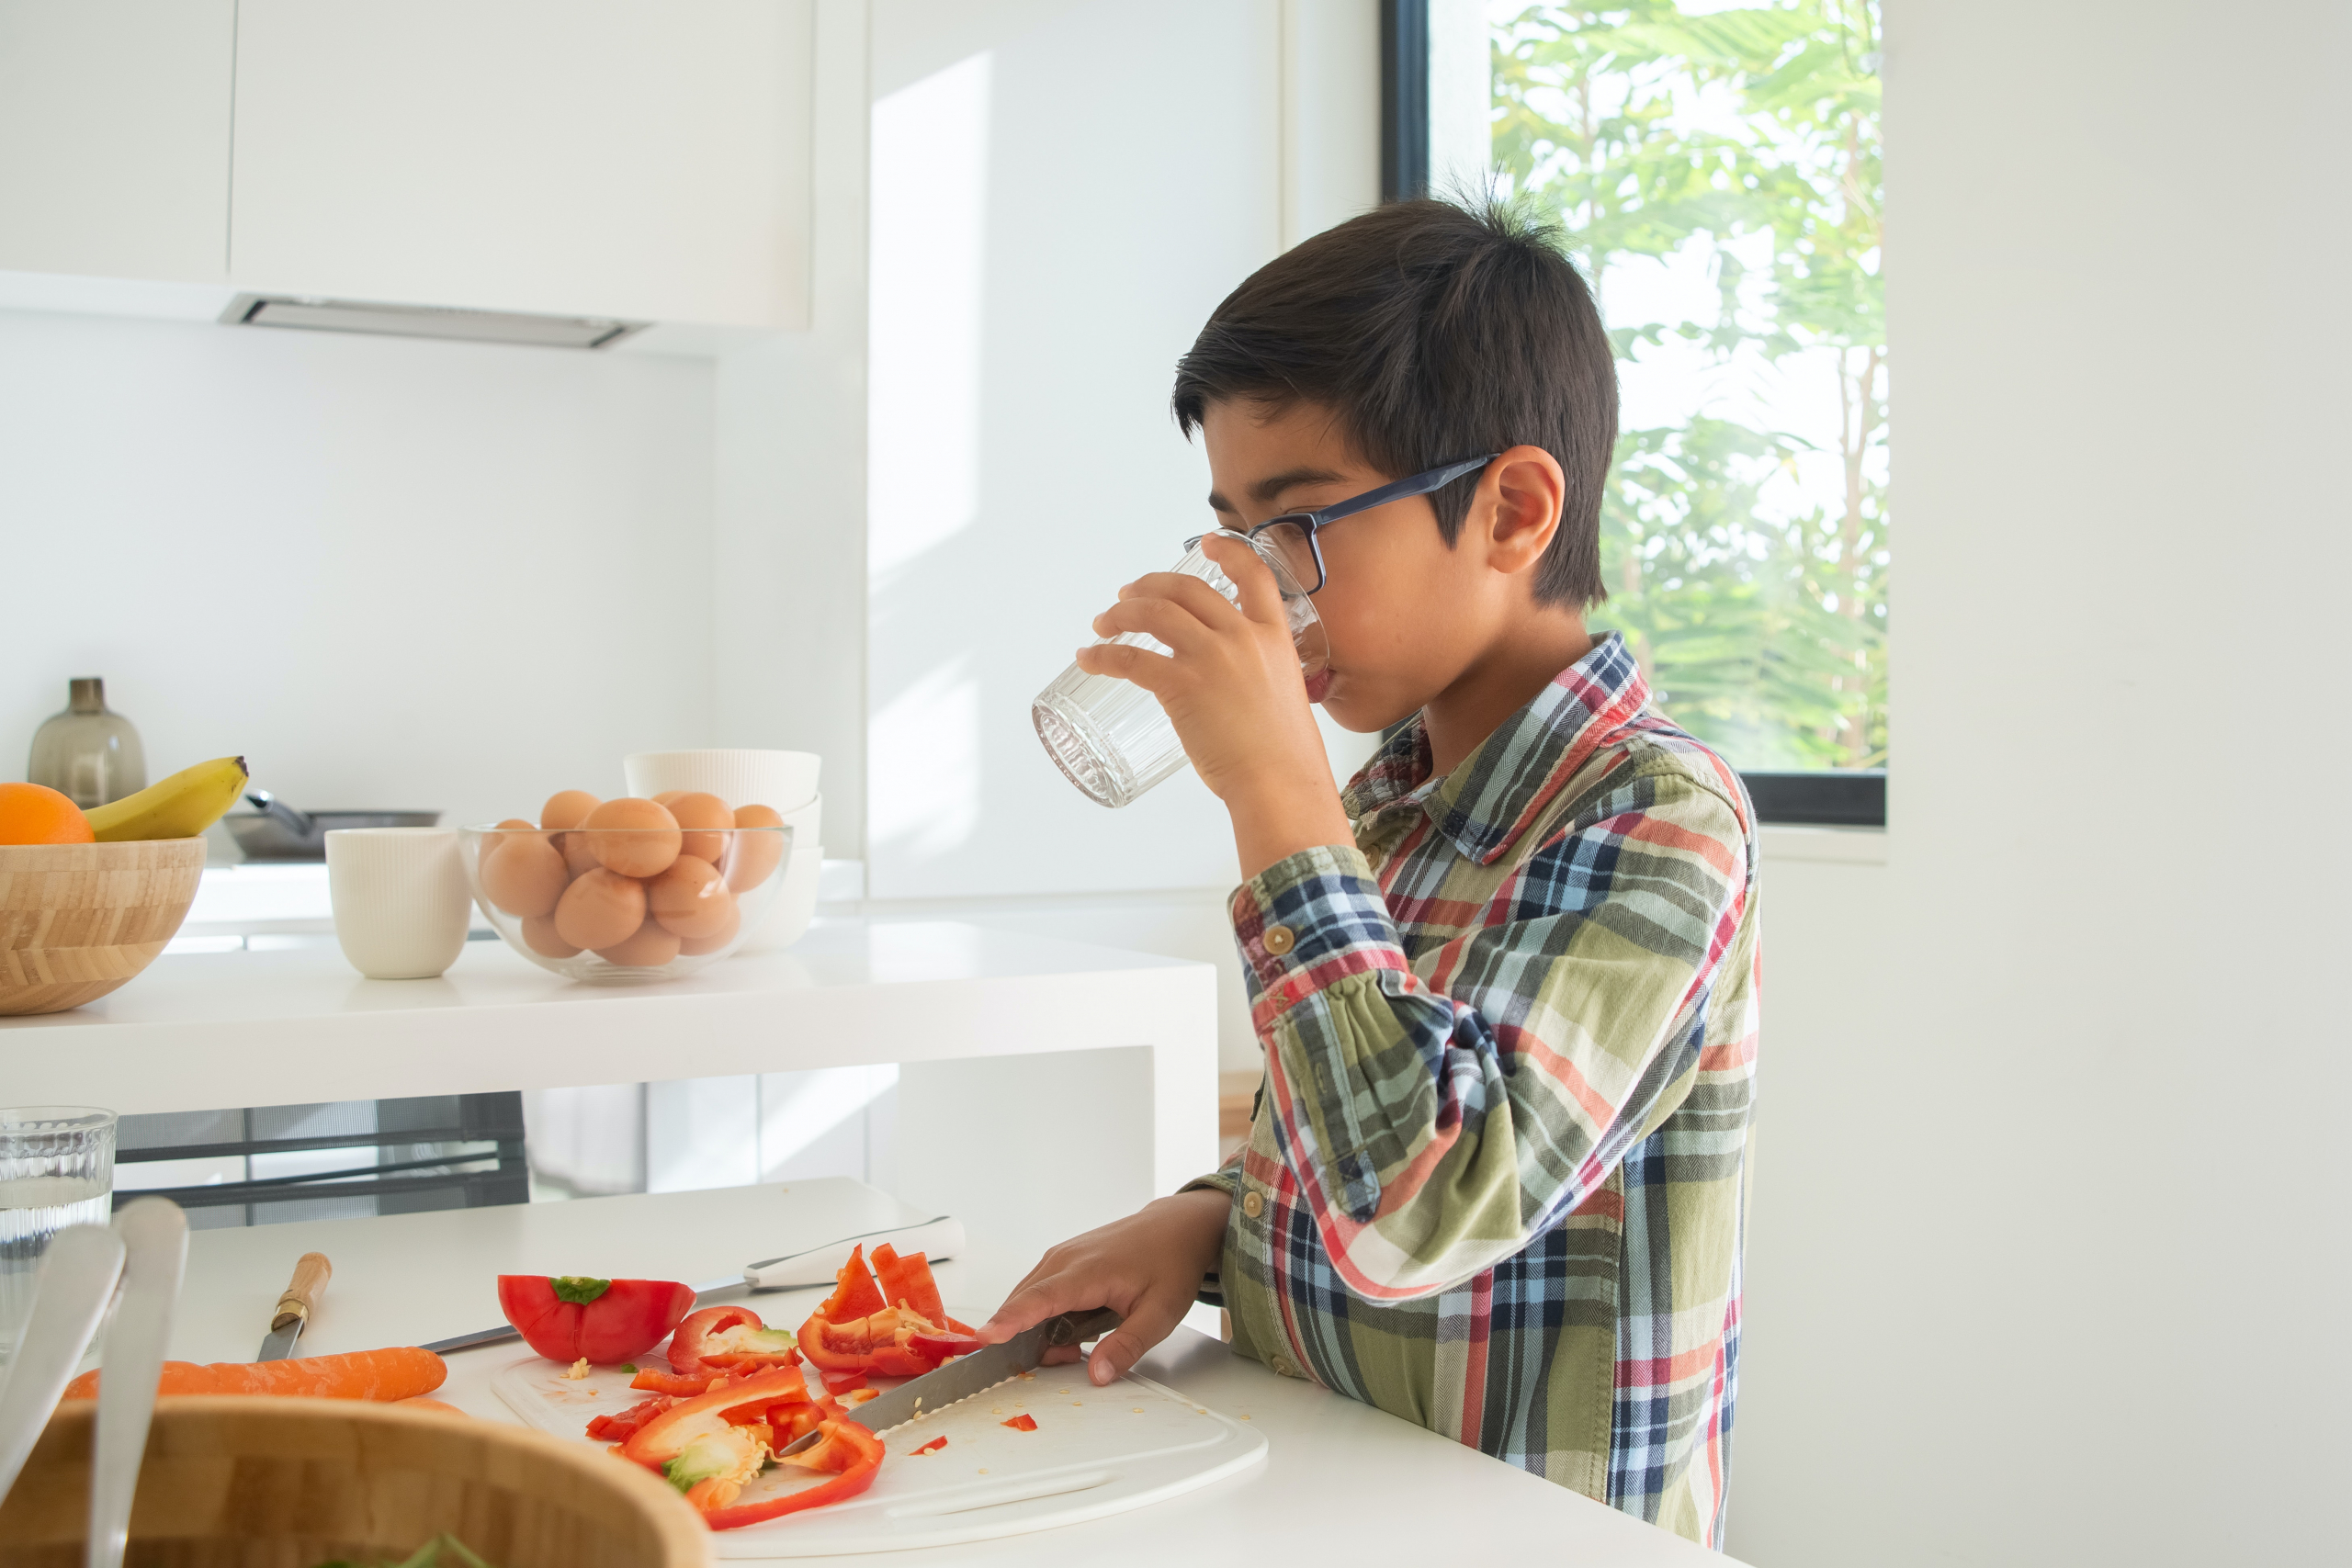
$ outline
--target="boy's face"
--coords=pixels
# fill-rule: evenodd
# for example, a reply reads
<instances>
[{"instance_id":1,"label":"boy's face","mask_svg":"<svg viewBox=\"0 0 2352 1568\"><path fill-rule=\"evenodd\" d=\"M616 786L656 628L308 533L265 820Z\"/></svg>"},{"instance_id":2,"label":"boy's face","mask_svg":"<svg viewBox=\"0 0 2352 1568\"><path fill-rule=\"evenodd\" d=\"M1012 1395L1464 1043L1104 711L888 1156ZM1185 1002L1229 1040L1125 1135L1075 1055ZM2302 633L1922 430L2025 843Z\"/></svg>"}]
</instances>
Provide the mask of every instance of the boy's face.
<instances>
[{"instance_id":1,"label":"boy's face","mask_svg":"<svg viewBox=\"0 0 2352 1568\"><path fill-rule=\"evenodd\" d=\"M1510 615L1514 592L1523 600L1525 584L1492 570L1482 547L1476 505L1453 548L1443 542L1430 499L1417 496L1341 519L1318 534L1328 581L1312 601L1328 631L1330 651L1327 672L1309 682L1308 694L1340 726L1357 733L1380 730L1416 713L1471 670ZM1329 409L1299 403L1271 414L1262 405L1227 400L1208 405L1202 432L1214 481L1210 502L1222 526L1244 532L1277 515L1334 504L1404 476L1375 471L1354 454Z\"/></svg>"}]
</instances>

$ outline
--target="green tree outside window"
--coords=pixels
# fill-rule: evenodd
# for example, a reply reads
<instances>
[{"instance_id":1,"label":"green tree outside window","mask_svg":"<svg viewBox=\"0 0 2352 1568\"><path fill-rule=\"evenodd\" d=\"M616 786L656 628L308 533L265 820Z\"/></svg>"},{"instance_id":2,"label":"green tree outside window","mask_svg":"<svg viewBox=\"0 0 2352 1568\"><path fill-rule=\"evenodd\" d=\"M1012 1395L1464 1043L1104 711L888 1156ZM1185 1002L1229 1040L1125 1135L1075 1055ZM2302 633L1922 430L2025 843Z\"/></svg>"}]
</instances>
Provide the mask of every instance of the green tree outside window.
<instances>
[{"instance_id":1,"label":"green tree outside window","mask_svg":"<svg viewBox=\"0 0 2352 1568\"><path fill-rule=\"evenodd\" d=\"M1802 369L1824 393L1810 421L1783 416L1770 396L1693 394L1642 428L1633 398L1601 521L1608 601L1594 623L1622 628L1670 716L1747 770L1883 767L1887 753L1885 640L1889 558L1877 0L1805 0L1713 10L1699 0L1620 0L1620 4L1493 6L1494 162L1507 191L1556 209L1597 291L1629 382L1667 360L1697 370L1691 387L1753 385ZM1630 282L1644 262L1703 271L1712 283L1711 310L1648 320ZM1834 378L1838 418L1830 438L1826 385Z\"/></svg>"}]
</instances>

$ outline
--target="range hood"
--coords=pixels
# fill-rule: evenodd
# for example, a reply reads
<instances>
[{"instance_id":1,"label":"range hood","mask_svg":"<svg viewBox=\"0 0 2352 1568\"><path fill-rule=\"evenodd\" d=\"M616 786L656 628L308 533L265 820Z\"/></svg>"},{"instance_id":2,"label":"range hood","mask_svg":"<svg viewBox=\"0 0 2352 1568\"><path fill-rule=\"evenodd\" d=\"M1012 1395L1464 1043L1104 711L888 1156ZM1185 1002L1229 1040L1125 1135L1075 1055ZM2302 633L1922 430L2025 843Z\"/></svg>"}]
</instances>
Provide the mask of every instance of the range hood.
<instances>
[{"instance_id":1,"label":"range hood","mask_svg":"<svg viewBox=\"0 0 2352 1568\"><path fill-rule=\"evenodd\" d=\"M305 296L242 293L235 296L218 320L232 324L583 349L605 348L650 324L641 321L449 308L381 304Z\"/></svg>"}]
</instances>

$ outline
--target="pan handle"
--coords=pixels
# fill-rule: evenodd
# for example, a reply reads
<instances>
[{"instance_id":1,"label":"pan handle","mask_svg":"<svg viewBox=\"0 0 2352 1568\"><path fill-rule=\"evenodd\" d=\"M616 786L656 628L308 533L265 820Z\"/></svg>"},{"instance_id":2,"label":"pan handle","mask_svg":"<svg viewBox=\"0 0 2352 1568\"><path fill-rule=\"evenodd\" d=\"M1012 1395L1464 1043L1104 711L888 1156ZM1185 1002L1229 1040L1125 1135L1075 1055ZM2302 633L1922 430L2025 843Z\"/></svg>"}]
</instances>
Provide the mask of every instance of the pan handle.
<instances>
[{"instance_id":1,"label":"pan handle","mask_svg":"<svg viewBox=\"0 0 2352 1568\"><path fill-rule=\"evenodd\" d=\"M315 825L311 817L290 807L277 798L272 792L263 789L248 791L246 797L249 803L299 838L308 839L312 834Z\"/></svg>"}]
</instances>

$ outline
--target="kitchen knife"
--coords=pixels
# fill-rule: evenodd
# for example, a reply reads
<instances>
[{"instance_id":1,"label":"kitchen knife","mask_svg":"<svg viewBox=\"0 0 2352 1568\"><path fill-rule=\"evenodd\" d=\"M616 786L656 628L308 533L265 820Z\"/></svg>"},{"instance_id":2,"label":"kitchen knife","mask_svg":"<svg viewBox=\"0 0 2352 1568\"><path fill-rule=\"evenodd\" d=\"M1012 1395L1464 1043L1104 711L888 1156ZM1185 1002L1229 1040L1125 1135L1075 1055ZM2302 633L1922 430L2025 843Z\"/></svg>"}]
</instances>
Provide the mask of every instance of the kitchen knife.
<instances>
[{"instance_id":1,"label":"kitchen knife","mask_svg":"<svg viewBox=\"0 0 2352 1568\"><path fill-rule=\"evenodd\" d=\"M1008 1341L958 1358L849 1409L849 1418L878 1435L915 1418L967 1399L1040 1366L1048 1348L1082 1344L1119 1326L1122 1315L1106 1308L1048 1318ZM822 1430L812 1431L778 1450L779 1455L796 1454L819 1440Z\"/></svg>"},{"instance_id":2,"label":"kitchen knife","mask_svg":"<svg viewBox=\"0 0 2352 1568\"><path fill-rule=\"evenodd\" d=\"M695 1285L697 1308L707 1303L705 1297L741 1291L777 1291L832 1285L854 1247L887 1241L902 1253L922 1252L934 1260L953 1258L964 1248L966 1237L959 1220L944 1215L911 1225L888 1228L837 1239L818 1247L747 1264L741 1273ZM519 1337L519 1331L507 1324L426 1343L422 1348L440 1355Z\"/></svg>"},{"instance_id":3,"label":"kitchen knife","mask_svg":"<svg viewBox=\"0 0 2352 1568\"><path fill-rule=\"evenodd\" d=\"M322 1253L304 1253L296 1264L290 1282L274 1308L269 1333L264 1337L255 1359L263 1362L292 1357L295 1348L332 1276L331 1261Z\"/></svg>"}]
</instances>

